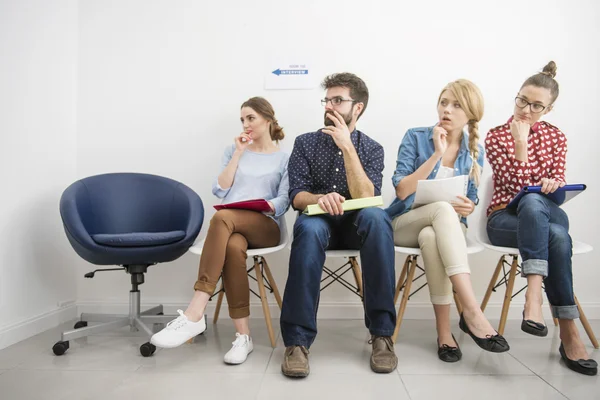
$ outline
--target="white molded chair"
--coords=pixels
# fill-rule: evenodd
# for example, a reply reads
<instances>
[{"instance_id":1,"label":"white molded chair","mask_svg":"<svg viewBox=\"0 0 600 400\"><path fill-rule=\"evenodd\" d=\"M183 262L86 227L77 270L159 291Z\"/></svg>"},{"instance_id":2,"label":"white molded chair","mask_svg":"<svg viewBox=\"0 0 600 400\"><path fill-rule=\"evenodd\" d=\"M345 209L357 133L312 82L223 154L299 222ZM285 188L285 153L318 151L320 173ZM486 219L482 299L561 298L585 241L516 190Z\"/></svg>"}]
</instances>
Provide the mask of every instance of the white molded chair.
<instances>
[{"instance_id":1,"label":"white molded chair","mask_svg":"<svg viewBox=\"0 0 600 400\"><path fill-rule=\"evenodd\" d=\"M395 246L395 252L407 255L396 286L396 290L394 298L394 305L396 303L401 291L403 291L402 297L398 311L396 325L392 339L395 342L401 326L406 306L409 298L428 284L426 282L412 293L410 292L412 283L425 275L424 269L417 264L417 260L421 253L420 247L415 248ZM483 251L483 247L477 242L467 238L467 254L474 254ZM454 299L459 315L462 311L462 305L454 292ZM420 276L414 278L415 273L417 269L421 270Z\"/></svg>"},{"instance_id":2,"label":"white molded chair","mask_svg":"<svg viewBox=\"0 0 600 400\"><path fill-rule=\"evenodd\" d=\"M498 331L499 334L503 334L506 322L511 299L527 287L525 286L513 295L514 286L516 274L520 272L519 255L519 250L515 248L495 246L491 244L487 232L487 208L491 200L493 193L493 184L492 177L489 176L482 179L482 183L479 190L480 205L476 211L480 213L479 224L477 227L477 239L485 248L502 254L498 262L489 284L483 300L481 306L482 311L484 312L492 292L502 285L506 285L504 300ZM593 345L596 349L600 348L599 344L576 296L574 297L579 310L580 318L585 330ZM585 243L573 240L573 256L588 253L592 251L593 247ZM503 271L503 277L498 281L501 270ZM512 262L509 263L506 259L508 257L512 258ZM506 266L510 266L510 270L506 272ZM554 324L557 325L558 321L554 318Z\"/></svg>"},{"instance_id":3,"label":"white molded chair","mask_svg":"<svg viewBox=\"0 0 600 400\"><path fill-rule=\"evenodd\" d=\"M359 264L357 260L360 256L360 250L326 250L326 258L343 258L348 260L346 263L334 270L331 269L324 265L323 267L323 271L326 275L321 281L322 285L321 292L336 281L352 292L355 293L363 300L363 292L362 273ZM354 285L343 278L344 274L350 271L352 270L354 278Z\"/></svg>"},{"instance_id":4,"label":"white molded chair","mask_svg":"<svg viewBox=\"0 0 600 400\"><path fill-rule=\"evenodd\" d=\"M247 271L248 277L256 280L259 292L258 294L251 289L250 290L254 295L261 299L262 306L270 340L273 348L276 346L275 336L272 325L271 317L267 300L266 293L267 288L272 293L273 293L279 307L281 310L282 304L281 296L264 255L275 253L283 249L288 243L288 234L285 215L280 218L280 241L278 245L274 247L251 249L247 249L247 256L253 258L253 264ZM217 322L225 291L221 276L221 288L210 297L218 296L213 322ZM201 255L205 239L203 239L195 244L188 250L194 254ZM256 278L249 274L254 270Z\"/></svg>"},{"instance_id":5,"label":"white molded chair","mask_svg":"<svg viewBox=\"0 0 600 400\"><path fill-rule=\"evenodd\" d=\"M360 251L351 249L337 249L335 250L325 250L326 258L338 258L347 259L347 261L342 265L334 270L331 269L324 264L322 273L326 275L321 279L321 286L320 291L324 290L336 281L353 293L355 293L363 302L363 289L362 274L358 259L360 256ZM344 275L352 269L354 280L354 284L345 279ZM293 227L292 229L289 244L290 251L293 241ZM294 223L298 215L296 212L296 216Z\"/></svg>"}]
</instances>

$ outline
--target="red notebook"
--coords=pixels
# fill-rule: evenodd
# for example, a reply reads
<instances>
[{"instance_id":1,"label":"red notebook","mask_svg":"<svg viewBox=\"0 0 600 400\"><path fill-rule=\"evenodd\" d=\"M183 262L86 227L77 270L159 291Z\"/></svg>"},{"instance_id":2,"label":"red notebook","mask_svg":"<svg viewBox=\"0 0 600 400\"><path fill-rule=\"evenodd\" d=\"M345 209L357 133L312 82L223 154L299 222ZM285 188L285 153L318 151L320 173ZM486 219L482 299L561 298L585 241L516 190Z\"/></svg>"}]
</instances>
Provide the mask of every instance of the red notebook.
<instances>
[{"instance_id":1,"label":"red notebook","mask_svg":"<svg viewBox=\"0 0 600 400\"><path fill-rule=\"evenodd\" d=\"M227 204L216 205L213 207L217 210L226 209L237 209L250 210L260 212L272 212L271 208L269 204L266 200L262 199L255 199L249 200L236 202Z\"/></svg>"}]
</instances>

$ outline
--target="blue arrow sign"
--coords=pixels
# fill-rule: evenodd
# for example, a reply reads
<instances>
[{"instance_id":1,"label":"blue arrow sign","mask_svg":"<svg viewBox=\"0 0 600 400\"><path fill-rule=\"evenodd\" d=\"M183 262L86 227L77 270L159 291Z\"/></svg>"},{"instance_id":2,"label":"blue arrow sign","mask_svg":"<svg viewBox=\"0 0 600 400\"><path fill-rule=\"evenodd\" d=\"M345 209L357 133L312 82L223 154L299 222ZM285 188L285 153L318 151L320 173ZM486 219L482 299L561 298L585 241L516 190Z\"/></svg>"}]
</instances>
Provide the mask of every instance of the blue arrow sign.
<instances>
[{"instance_id":1,"label":"blue arrow sign","mask_svg":"<svg viewBox=\"0 0 600 400\"><path fill-rule=\"evenodd\" d=\"M274 71L271 72L274 74L278 76L283 75L304 75L308 74L308 69L300 69L286 70L278 69Z\"/></svg>"}]
</instances>

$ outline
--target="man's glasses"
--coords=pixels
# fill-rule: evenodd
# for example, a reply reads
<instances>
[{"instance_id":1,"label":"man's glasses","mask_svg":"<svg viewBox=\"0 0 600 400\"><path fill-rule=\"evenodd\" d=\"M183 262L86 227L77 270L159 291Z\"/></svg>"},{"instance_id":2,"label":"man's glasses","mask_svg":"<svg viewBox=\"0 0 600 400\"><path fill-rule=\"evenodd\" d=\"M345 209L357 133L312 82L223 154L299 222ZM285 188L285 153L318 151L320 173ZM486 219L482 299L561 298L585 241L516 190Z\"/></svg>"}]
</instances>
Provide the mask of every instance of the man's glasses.
<instances>
[{"instance_id":1,"label":"man's glasses","mask_svg":"<svg viewBox=\"0 0 600 400\"><path fill-rule=\"evenodd\" d=\"M321 100L321 104L326 107L327 103L331 102L332 106L338 106L342 104L344 102L356 102L355 100L351 99L345 99L340 96L337 96L330 99L329 98L325 98Z\"/></svg>"}]
</instances>

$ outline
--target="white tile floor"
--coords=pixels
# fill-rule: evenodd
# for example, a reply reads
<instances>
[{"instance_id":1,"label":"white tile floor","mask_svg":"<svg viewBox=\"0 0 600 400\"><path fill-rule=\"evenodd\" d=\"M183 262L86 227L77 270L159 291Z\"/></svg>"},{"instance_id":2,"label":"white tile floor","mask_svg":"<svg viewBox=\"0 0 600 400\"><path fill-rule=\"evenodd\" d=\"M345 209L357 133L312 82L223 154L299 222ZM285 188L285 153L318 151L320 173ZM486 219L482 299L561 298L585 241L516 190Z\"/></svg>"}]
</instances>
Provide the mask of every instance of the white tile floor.
<instances>
[{"instance_id":1,"label":"white tile floor","mask_svg":"<svg viewBox=\"0 0 600 400\"><path fill-rule=\"evenodd\" d=\"M454 333L463 351L463 360L455 364L447 364L437 360L434 321L405 320L396 347L399 363L397 372L386 375L373 374L369 367L370 347L367 343L368 335L361 320L319 320L319 334L310 353L311 374L307 379L293 380L280 375L280 366L284 351L280 336L277 349L271 349L263 320L251 320L255 349L246 362L239 366L226 366L221 360L234 338L234 330L227 319L214 326L210 323L208 331L192 343L173 350L158 350L152 358L142 358L138 349L147 339L138 334L124 330L72 341L70 349L64 356L55 357L50 348L60 337L59 331L72 327L72 322L46 332L0 351L0 400L55 399L174 399L178 400L215 398L224 399L362 399L503 399L600 399L600 377L581 376L567 369L558 358L558 330L551 326L548 338L536 338L520 331L518 320L509 321L505 334L511 346L511 351L503 354L492 354L482 351L456 327ZM591 321L595 332L600 335L600 321ZM591 353L600 362L600 350ZM592 350L586 335L582 332L586 345Z\"/></svg>"}]
</instances>

